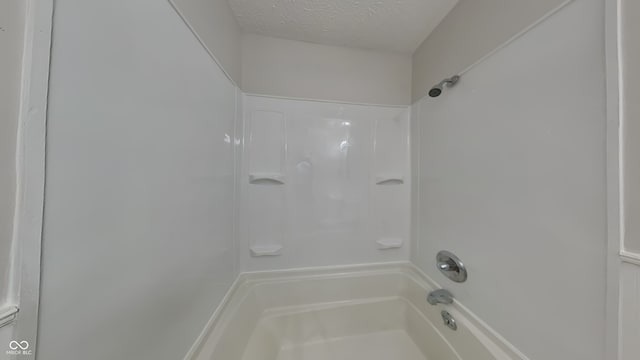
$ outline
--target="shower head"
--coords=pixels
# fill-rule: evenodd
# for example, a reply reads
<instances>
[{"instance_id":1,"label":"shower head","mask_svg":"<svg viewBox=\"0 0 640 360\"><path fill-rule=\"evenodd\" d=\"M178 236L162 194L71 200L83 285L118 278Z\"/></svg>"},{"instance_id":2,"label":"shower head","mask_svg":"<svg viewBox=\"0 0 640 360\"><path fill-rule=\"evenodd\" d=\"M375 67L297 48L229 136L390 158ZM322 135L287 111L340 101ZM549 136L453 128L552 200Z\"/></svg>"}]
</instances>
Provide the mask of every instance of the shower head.
<instances>
[{"instance_id":1,"label":"shower head","mask_svg":"<svg viewBox=\"0 0 640 360\"><path fill-rule=\"evenodd\" d=\"M437 97L441 94L444 87L446 86L450 87L457 83L459 79L459 75L455 75L451 77L443 80L438 84L430 89L428 93L429 97Z\"/></svg>"}]
</instances>

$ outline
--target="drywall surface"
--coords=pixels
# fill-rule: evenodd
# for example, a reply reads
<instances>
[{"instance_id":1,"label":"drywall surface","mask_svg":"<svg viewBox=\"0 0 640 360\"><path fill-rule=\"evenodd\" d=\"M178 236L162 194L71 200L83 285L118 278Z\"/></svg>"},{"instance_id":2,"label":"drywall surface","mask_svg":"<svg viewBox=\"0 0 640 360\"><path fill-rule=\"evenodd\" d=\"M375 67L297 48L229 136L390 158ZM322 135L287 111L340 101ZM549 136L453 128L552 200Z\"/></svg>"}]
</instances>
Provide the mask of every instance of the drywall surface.
<instances>
[{"instance_id":1,"label":"drywall surface","mask_svg":"<svg viewBox=\"0 0 640 360\"><path fill-rule=\"evenodd\" d=\"M241 83L241 48L240 41L241 31L229 6L227 0L169 0L210 52L214 55L216 59L237 85Z\"/></svg>"},{"instance_id":2,"label":"drywall surface","mask_svg":"<svg viewBox=\"0 0 640 360\"><path fill-rule=\"evenodd\" d=\"M620 15L621 29L620 47L621 83L621 94L622 102L621 115L623 147L622 151L623 181L623 212L624 216L623 249L627 257L621 267L620 276L620 360L632 360L637 359L640 353L640 344L638 340L640 333L640 326L638 320L640 313L640 291L638 285L640 281L640 237L640 188L637 184L640 180L640 169L638 158L640 151L640 105L637 101L640 97L640 67L638 63L640 59L640 45L637 40L640 33L640 3L632 0L624 0L619 3L621 7Z\"/></svg>"},{"instance_id":3,"label":"drywall surface","mask_svg":"<svg viewBox=\"0 0 640 360\"><path fill-rule=\"evenodd\" d=\"M11 325L9 325L2 328L0 328L0 344L2 344L0 348L2 352L2 356L6 356L4 352L7 350L9 350L8 346L9 342L13 340L13 330Z\"/></svg>"},{"instance_id":4,"label":"drywall surface","mask_svg":"<svg viewBox=\"0 0 640 360\"><path fill-rule=\"evenodd\" d=\"M461 82L437 98L426 98L417 103L420 149L418 248L413 259L427 273L531 359L565 359L604 360L605 321L606 197L605 170L605 85L603 0L582 0L573 2L550 18L467 73ZM449 250L458 255L468 268L469 277L466 283L454 283L443 276L436 268L435 256L439 250Z\"/></svg>"},{"instance_id":5,"label":"drywall surface","mask_svg":"<svg viewBox=\"0 0 640 360\"><path fill-rule=\"evenodd\" d=\"M6 300L10 278L11 256L16 191L16 147L18 120L20 107L21 67L23 47L25 8L25 2L21 0L8 0L0 2L0 48L2 52L0 59L0 167L0 218L0 309ZM0 343L0 351L3 351L2 345Z\"/></svg>"},{"instance_id":6,"label":"drywall surface","mask_svg":"<svg viewBox=\"0 0 640 360\"><path fill-rule=\"evenodd\" d=\"M621 35L622 99L622 121L623 131L624 190L625 194L624 198L625 230L624 249L640 254L640 186L640 161L637 160L640 153L640 141L638 141L640 134L640 92L640 45L637 40L640 35L640 1L626 0L621 2Z\"/></svg>"},{"instance_id":7,"label":"drywall surface","mask_svg":"<svg viewBox=\"0 0 640 360\"><path fill-rule=\"evenodd\" d=\"M262 1L228 0L240 25L244 32L280 38L332 45L361 48L383 51L393 51L411 54L459 0L406 0L402 1L386 0L337 1L333 0L315 1Z\"/></svg>"},{"instance_id":8,"label":"drywall surface","mask_svg":"<svg viewBox=\"0 0 640 360\"><path fill-rule=\"evenodd\" d=\"M407 107L385 107L245 96L244 105L244 130L245 146L242 164L244 168L240 178L242 189L242 211L239 236L242 271L409 260L409 203L410 179L408 157L408 132L409 112ZM377 241L399 248L380 249L383 245Z\"/></svg>"},{"instance_id":9,"label":"drywall surface","mask_svg":"<svg viewBox=\"0 0 640 360\"><path fill-rule=\"evenodd\" d=\"M640 345L637 340L640 335L640 326L637 320L640 315L640 289L637 284L640 283L640 263L631 263L625 262L621 264L620 273L620 307L621 311L620 324L620 360L637 360L640 353Z\"/></svg>"},{"instance_id":10,"label":"drywall surface","mask_svg":"<svg viewBox=\"0 0 640 360\"><path fill-rule=\"evenodd\" d=\"M460 0L453 9L417 49L413 56L413 88L412 95L414 102L425 96L429 88L443 79L461 71L481 58L513 36L533 23L545 14L562 4L567 0Z\"/></svg>"},{"instance_id":11,"label":"drywall surface","mask_svg":"<svg viewBox=\"0 0 640 360\"><path fill-rule=\"evenodd\" d=\"M181 359L190 347L236 276L236 252L233 239L234 181L233 149L236 90L166 1L144 0L137 1L57 0L55 6L47 144L47 171L38 360L79 359L100 359L172 360Z\"/></svg>"},{"instance_id":12,"label":"drywall surface","mask_svg":"<svg viewBox=\"0 0 640 360\"><path fill-rule=\"evenodd\" d=\"M299 41L279 39L256 35L242 35L242 88L244 92L249 93L297 98L329 100L390 105L409 105L411 101L411 55L371 51L334 46L313 44Z\"/></svg>"}]
</instances>

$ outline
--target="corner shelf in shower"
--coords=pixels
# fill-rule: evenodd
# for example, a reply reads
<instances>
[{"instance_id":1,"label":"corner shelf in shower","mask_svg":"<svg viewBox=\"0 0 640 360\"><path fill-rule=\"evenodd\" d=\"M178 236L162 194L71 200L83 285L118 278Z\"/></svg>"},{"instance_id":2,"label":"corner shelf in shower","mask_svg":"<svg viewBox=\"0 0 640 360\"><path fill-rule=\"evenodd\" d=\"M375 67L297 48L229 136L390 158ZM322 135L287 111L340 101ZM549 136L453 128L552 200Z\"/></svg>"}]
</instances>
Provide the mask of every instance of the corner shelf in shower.
<instances>
[{"instance_id":1,"label":"corner shelf in shower","mask_svg":"<svg viewBox=\"0 0 640 360\"><path fill-rule=\"evenodd\" d=\"M378 249L381 250L394 249L401 248L403 244L403 239L399 238L383 238L378 240L377 239Z\"/></svg>"},{"instance_id":2,"label":"corner shelf in shower","mask_svg":"<svg viewBox=\"0 0 640 360\"><path fill-rule=\"evenodd\" d=\"M251 255L255 257L268 256L277 256L281 255L281 251L283 247L280 245L264 245L262 246L251 246L250 249Z\"/></svg>"},{"instance_id":3,"label":"corner shelf in shower","mask_svg":"<svg viewBox=\"0 0 640 360\"><path fill-rule=\"evenodd\" d=\"M249 184L268 184L281 185L285 184L285 175L281 173L263 173L249 173Z\"/></svg>"},{"instance_id":4,"label":"corner shelf in shower","mask_svg":"<svg viewBox=\"0 0 640 360\"><path fill-rule=\"evenodd\" d=\"M401 174L393 174L389 173L391 174L380 174L376 175L375 179L376 185L390 185L397 184L395 185L404 184L404 176Z\"/></svg>"}]
</instances>

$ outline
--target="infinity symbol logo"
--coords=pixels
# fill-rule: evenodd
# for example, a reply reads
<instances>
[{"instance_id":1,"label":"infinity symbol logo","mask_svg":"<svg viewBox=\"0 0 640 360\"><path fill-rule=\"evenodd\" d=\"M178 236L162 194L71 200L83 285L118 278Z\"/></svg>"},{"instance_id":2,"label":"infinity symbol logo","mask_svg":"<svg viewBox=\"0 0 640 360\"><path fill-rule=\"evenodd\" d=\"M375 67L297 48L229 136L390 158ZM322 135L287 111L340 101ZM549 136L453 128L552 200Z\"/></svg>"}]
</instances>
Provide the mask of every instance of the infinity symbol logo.
<instances>
[{"instance_id":1,"label":"infinity symbol logo","mask_svg":"<svg viewBox=\"0 0 640 360\"><path fill-rule=\"evenodd\" d=\"M22 342L15 341L11 341L9 344L9 348L12 350L17 350L18 348L22 350L25 350L29 348L29 343L26 341L20 341Z\"/></svg>"}]
</instances>

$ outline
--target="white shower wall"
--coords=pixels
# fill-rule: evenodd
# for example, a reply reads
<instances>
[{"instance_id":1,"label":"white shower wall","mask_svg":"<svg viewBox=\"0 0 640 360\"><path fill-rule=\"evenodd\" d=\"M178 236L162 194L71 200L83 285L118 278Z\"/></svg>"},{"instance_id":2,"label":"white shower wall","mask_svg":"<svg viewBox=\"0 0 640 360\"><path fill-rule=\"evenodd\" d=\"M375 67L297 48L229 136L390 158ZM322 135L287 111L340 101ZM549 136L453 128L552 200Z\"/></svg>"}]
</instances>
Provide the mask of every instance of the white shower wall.
<instances>
[{"instance_id":1,"label":"white shower wall","mask_svg":"<svg viewBox=\"0 0 640 360\"><path fill-rule=\"evenodd\" d=\"M239 239L241 269L245 271L403 260L409 260L409 197L410 183L408 139L409 108L287 99L246 95L244 99L244 136L243 169L240 178L242 194ZM256 251L277 252L277 256L256 256ZM282 181L256 180L250 184L250 178L267 177L276 178ZM401 248L379 249L382 245L378 242Z\"/></svg>"},{"instance_id":2,"label":"white shower wall","mask_svg":"<svg viewBox=\"0 0 640 360\"><path fill-rule=\"evenodd\" d=\"M0 59L0 121L0 175L0 311L6 310L6 306L14 305L17 300L15 292L16 288L14 275L11 271L15 261L12 256L15 247L14 240L14 223L16 191L16 149L18 133L21 81L21 65L26 8L25 2L22 0L0 1L0 48L2 52ZM4 356L4 346L12 339L14 331L12 325L0 328L0 357Z\"/></svg>"},{"instance_id":3,"label":"white shower wall","mask_svg":"<svg viewBox=\"0 0 640 360\"><path fill-rule=\"evenodd\" d=\"M55 8L47 137L47 168L39 339L37 351L38 360L87 359L177 360L183 357L237 276L236 245L234 241L234 123L239 92L205 51L166 1L56 0Z\"/></svg>"},{"instance_id":4,"label":"white shower wall","mask_svg":"<svg viewBox=\"0 0 640 360\"><path fill-rule=\"evenodd\" d=\"M46 202L43 241L43 270L38 355L42 360L67 358L81 358L179 359L186 353L240 271L401 260L409 259L408 231L409 227L408 107L355 105L244 96L216 65L166 1L90 1L57 0L55 6L48 126ZM282 114L285 126L275 148L285 148L280 170L285 176L285 185L257 184L252 187L282 191L280 213L275 202L247 203L250 158L232 148L242 148L243 112L249 117L256 110ZM283 245L280 256L251 257L248 246L264 244L266 238ZM403 241L402 247L380 251L377 240L387 240L393 247ZM375 185L376 176L402 178ZM269 219L275 216L288 220L276 228ZM241 177L234 178L234 164L242 161ZM233 198L237 190L242 190L241 202ZM257 235L248 237L250 225ZM245 149L252 147L247 135Z\"/></svg>"},{"instance_id":5,"label":"white shower wall","mask_svg":"<svg viewBox=\"0 0 640 360\"><path fill-rule=\"evenodd\" d=\"M437 98L424 98L414 105L413 136L420 146L415 146L415 189L414 198L416 251L412 252L412 260L434 279L454 293L455 297L531 359L565 359L604 360L605 318L605 250L606 236L604 31L601 0L576 0L463 75L460 82ZM452 283L437 270L435 256L439 250L449 250L459 256L468 268L470 278L464 283Z\"/></svg>"},{"instance_id":6,"label":"white shower wall","mask_svg":"<svg viewBox=\"0 0 640 360\"><path fill-rule=\"evenodd\" d=\"M412 107L352 104L328 101L370 101L329 91L316 101L243 94L211 60L166 1L57 0L51 78L41 320L39 352L42 359L80 358L178 359L185 354L239 272L318 266L411 260L452 292L456 298L533 359L602 359L604 292L604 133L602 41L599 0L580 0L461 78L461 82L437 99L423 99ZM471 276L466 284L451 284L435 269L434 256L441 249L454 250L467 264ZM230 61L237 58L235 47L216 57ZM303 71L288 75L311 88ZM409 69L403 69L395 84L408 82ZM402 103L384 95L372 102ZM238 70L226 69L237 80ZM408 99L408 88L399 97ZM234 34L222 44L233 43Z\"/></svg>"},{"instance_id":7,"label":"white shower wall","mask_svg":"<svg viewBox=\"0 0 640 360\"><path fill-rule=\"evenodd\" d=\"M21 77L21 65L26 8L24 1L20 0L12 0L0 2L0 44L3 54L0 58L0 117L0 188L0 309L4 307L6 301L16 301L6 297L16 289L11 288L13 279L11 274L13 233L16 191L16 147L17 143L20 103Z\"/></svg>"}]
</instances>

